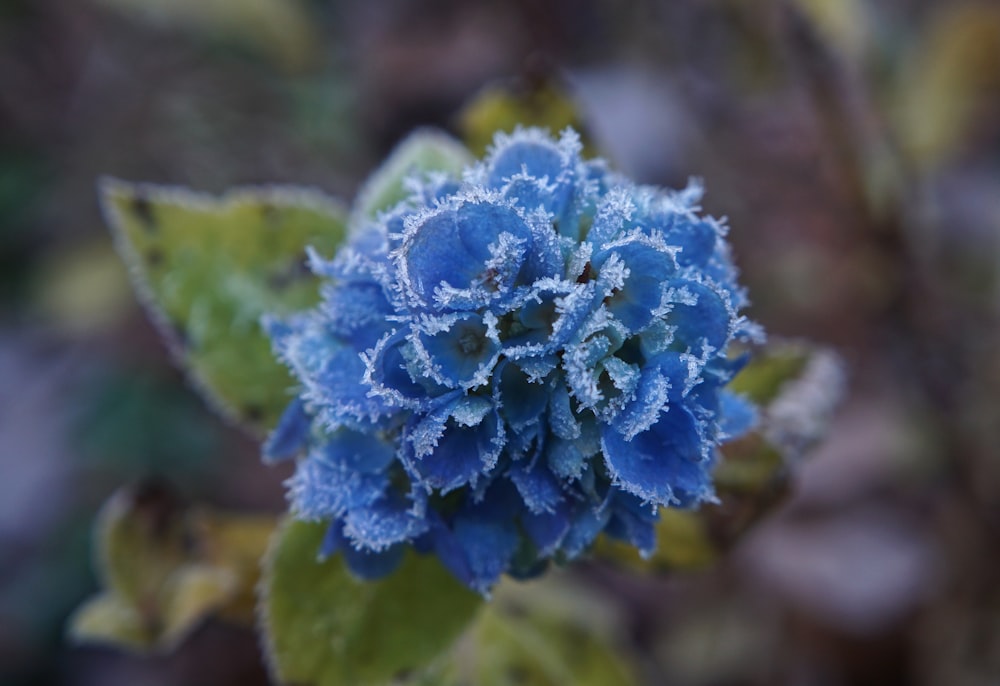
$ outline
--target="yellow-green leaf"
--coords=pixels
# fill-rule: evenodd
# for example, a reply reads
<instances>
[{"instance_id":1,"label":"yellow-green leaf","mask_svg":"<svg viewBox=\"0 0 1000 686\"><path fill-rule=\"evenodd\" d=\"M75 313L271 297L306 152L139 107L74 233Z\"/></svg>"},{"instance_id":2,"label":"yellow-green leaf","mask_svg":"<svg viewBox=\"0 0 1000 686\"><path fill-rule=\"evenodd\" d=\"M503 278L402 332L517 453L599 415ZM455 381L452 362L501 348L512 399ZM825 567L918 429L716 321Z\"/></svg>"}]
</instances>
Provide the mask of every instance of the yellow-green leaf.
<instances>
[{"instance_id":1,"label":"yellow-green leaf","mask_svg":"<svg viewBox=\"0 0 1000 686\"><path fill-rule=\"evenodd\" d=\"M276 361L258 320L264 313L283 314L308 307L318 301L318 281L304 265L305 246L312 245L325 255L333 254L346 236L346 213L339 204L318 191L278 187L235 189L218 198L182 189L106 180L100 185L105 214L140 295L192 378L214 407L222 409L225 414L262 430L273 426L289 399L293 382L284 366Z\"/></svg>"},{"instance_id":2,"label":"yellow-green leaf","mask_svg":"<svg viewBox=\"0 0 1000 686\"><path fill-rule=\"evenodd\" d=\"M203 564L192 563L182 566L173 572L161 594L162 602L162 622L159 639L165 647L171 647L179 643L198 624L206 617L223 607L233 595L238 581L230 569Z\"/></svg>"},{"instance_id":3,"label":"yellow-green leaf","mask_svg":"<svg viewBox=\"0 0 1000 686\"><path fill-rule=\"evenodd\" d=\"M631 668L613 646L620 631L606 603L580 586L568 583L565 577L554 575L527 583L504 580L496 590L494 599L482 608L473 625L447 656L413 681L413 685L432 686L471 684L479 686L626 686L635 683Z\"/></svg>"},{"instance_id":4,"label":"yellow-green leaf","mask_svg":"<svg viewBox=\"0 0 1000 686\"><path fill-rule=\"evenodd\" d=\"M70 622L70 635L74 640L107 643L133 651L170 651L209 615L248 624L253 620L253 591L259 580L259 564L275 526L273 518L216 513L182 507L168 490L153 483L117 492L104 507L95 527L97 575L105 590L79 608Z\"/></svg>"},{"instance_id":5,"label":"yellow-green leaf","mask_svg":"<svg viewBox=\"0 0 1000 686\"><path fill-rule=\"evenodd\" d=\"M407 196L404 180L413 173L438 171L456 175L466 166L473 162L471 154L460 142L439 131L427 129L414 132L399 144L382 165L366 182L358 194L352 214L352 226L376 216L378 212L391 208Z\"/></svg>"},{"instance_id":6,"label":"yellow-green leaf","mask_svg":"<svg viewBox=\"0 0 1000 686\"><path fill-rule=\"evenodd\" d=\"M115 594L103 593L88 600L75 611L69 620L69 636L77 642L109 644L136 651L143 651L151 646L152 638L141 617L134 607Z\"/></svg>"},{"instance_id":7,"label":"yellow-green leaf","mask_svg":"<svg viewBox=\"0 0 1000 686\"><path fill-rule=\"evenodd\" d=\"M361 581L351 576L339 555L321 562L316 558L326 528L323 524L289 521L276 535L266 563L260 602L261 629L275 679L280 683L319 686L368 686L388 684L426 666L445 652L465 628L481 604L481 598L461 584L432 556L422 556L410 551L399 569L379 581Z\"/></svg>"},{"instance_id":8,"label":"yellow-green leaf","mask_svg":"<svg viewBox=\"0 0 1000 686\"><path fill-rule=\"evenodd\" d=\"M464 141L477 156L481 156L492 142L496 131L511 132L518 126L539 126L555 132L571 127L580 132L583 139L585 154L592 156L595 152L589 141L585 122L577 104L568 93L553 80L545 80L538 83L516 87L505 85L495 85L487 87L465 106L459 116L459 127Z\"/></svg>"},{"instance_id":9,"label":"yellow-green leaf","mask_svg":"<svg viewBox=\"0 0 1000 686\"><path fill-rule=\"evenodd\" d=\"M803 344L791 343L782 343L759 348L753 351L753 357L749 363L732 381L727 388L732 391L745 396L760 405L769 403L778 395L783 385L800 374L807 362L811 350Z\"/></svg>"}]
</instances>

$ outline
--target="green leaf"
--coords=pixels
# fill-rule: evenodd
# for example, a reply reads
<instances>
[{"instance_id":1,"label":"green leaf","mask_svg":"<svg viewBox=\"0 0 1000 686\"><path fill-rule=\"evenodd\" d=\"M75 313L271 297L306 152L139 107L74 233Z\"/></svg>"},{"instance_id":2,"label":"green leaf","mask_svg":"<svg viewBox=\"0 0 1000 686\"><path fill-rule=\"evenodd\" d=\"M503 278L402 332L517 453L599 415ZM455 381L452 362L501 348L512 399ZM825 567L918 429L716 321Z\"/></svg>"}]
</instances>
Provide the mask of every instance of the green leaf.
<instances>
[{"instance_id":1,"label":"green leaf","mask_svg":"<svg viewBox=\"0 0 1000 686\"><path fill-rule=\"evenodd\" d=\"M111 593L103 593L88 600L72 614L69 620L69 637L78 642L93 642L114 645L135 651L143 651L150 647L151 640L143 619L133 606L118 596Z\"/></svg>"},{"instance_id":2,"label":"green leaf","mask_svg":"<svg viewBox=\"0 0 1000 686\"><path fill-rule=\"evenodd\" d=\"M776 346L763 347L753 351L753 357L746 367L731 381L727 388L736 393L746 396L759 405L765 405L776 398L784 384L800 375L808 360L810 349L804 345L783 343Z\"/></svg>"},{"instance_id":3,"label":"green leaf","mask_svg":"<svg viewBox=\"0 0 1000 686\"><path fill-rule=\"evenodd\" d=\"M413 132L396 147L379 169L375 171L362 187L355 202L351 222L352 228L366 220L374 218L378 212L389 209L407 197L404 180L413 173L438 171L456 175L474 161L470 153L461 143L442 132L429 129Z\"/></svg>"},{"instance_id":4,"label":"green leaf","mask_svg":"<svg viewBox=\"0 0 1000 686\"><path fill-rule=\"evenodd\" d=\"M152 483L135 488L120 491L107 501L95 526L97 574L105 590L81 606L70 621L70 636L77 641L108 643L133 651L170 651L210 614L249 625L253 618L253 591L259 580L259 563L274 527L273 518L214 513L182 507L167 489Z\"/></svg>"},{"instance_id":5,"label":"green leaf","mask_svg":"<svg viewBox=\"0 0 1000 686\"><path fill-rule=\"evenodd\" d=\"M410 683L429 686L472 684L484 686L625 686L635 683L632 671L612 646L622 634L619 621L605 600L558 574L550 574L544 578L527 583L505 580L496 588L494 599L483 607L472 627L447 656Z\"/></svg>"},{"instance_id":6,"label":"green leaf","mask_svg":"<svg viewBox=\"0 0 1000 686\"><path fill-rule=\"evenodd\" d=\"M648 558L641 558L634 547L602 535L593 552L599 558L646 572L699 569L709 566L756 522L779 504L787 493L788 469L824 435L844 392L844 376L839 358L830 351L799 342L778 341L756 350L752 360L729 385L730 389L751 398L760 408L760 424L756 430L721 447L722 456L712 477L720 504L702 506L699 510L662 509L657 527L657 550Z\"/></svg>"},{"instance_id":7,"label":"green leaf","mask_svg":"<svg viewBox=\"0 0 1000 686\"><path fill-rule=\"evenodd\" d=\"M517 126L539 126L557 132L571 126L580 133L584 144L584 153L589 156L596 153L588 138L584 119L577 104L567 92L554 79L544 79L530 85L493 85L484 89L464 107L459 117L459 128L465 141L474 154L481 156L492 143L496 131L512 132Z\"/></svg>"},{"instance_id":8,"label":"green leaf","mask_svg":"<svg viewBox=\"0 0 1000 686\"><path fill-rule=\"evenodd\" d=\"M285 314L313 305L318 299L318 281L304 265L304 248L310 244L326 256L334 253L346 235L345 211L340 205L318 191L288 188L237 188L218 198L181 189L106 180L100 186L106 218L114 233L119 250L129 267L135 287L195 383L215 408L262 431L274 425L288 401L293 382L284 366L276 361L258 321L264 313Z\"/></svg>"},{"instance_id":9,"label":"green leaf","mask_svg":"<svg viewBox=\"0 0 1000 686\"><path fill-rule=\"evenodd\" d=\"M321 562L316 557L327 526L290 520L275 536L265 567L260 610L261 628L276 682L321 686L345 684L360 686L385 684L423 668L445 651L470 622L482 599L457 581L435 557L418 555L410 550L400 568L380 581L360 581L350 574L339 555Z\"/></svg>"}]
</instances>

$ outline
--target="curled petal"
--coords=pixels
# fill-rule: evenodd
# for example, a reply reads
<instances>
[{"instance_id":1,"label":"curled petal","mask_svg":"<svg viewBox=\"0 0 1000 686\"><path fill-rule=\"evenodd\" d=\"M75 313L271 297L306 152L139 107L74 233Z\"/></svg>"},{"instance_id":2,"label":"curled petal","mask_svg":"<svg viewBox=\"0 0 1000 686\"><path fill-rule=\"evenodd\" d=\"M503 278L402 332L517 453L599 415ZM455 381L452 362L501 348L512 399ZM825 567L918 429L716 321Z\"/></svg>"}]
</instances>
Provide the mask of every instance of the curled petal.
<instances>
[{"instance_id":1,"label":"curled petal","mask_svg":"<svg viewBox=\"0 0 1000 686\"><path fill-rule=\"evenodd\" d=\"M322 519L341 516L350 509L368 506L382 497L389 484L388 474L378 471L362 472L355 468L359 449L366 452L366 459L385 462L392 459L393 447L385 444L373 436L342 429L325 444L313 449L305 460L299 463L294 476L289 481L290 494L293 510L304 519Z\"/></svg>"},{"instance_id":2,"label":"curled petal","mask_svg":"<svg viewBox=\"0 0 1000 686\"><path fill-rule=\"evenodd\" d=\"M435 301L435 291L465 294L472 303L477 301L488 302L494 293L510 291L532 246L532 230L515 209L500 204L471 200L457 203L456 207L447 206L411 222L406 231L399 253L400 278L416 303L429 306Z\"/></svg>"},{"instance_id":3,"label":"curled petal","mask_svg":"<svg viewBox=\"0 0 1000 686\"><path fill-rule=\"evenodd\" d=\"M646 501L660 505L690 505L712 497L706 448L697 422L685 407L671 407L653 427L628 440L612 427L606 427L602 432L602 445L608 470L620 488Z\"/></svg>"},{"instance_id":4,"label":"curled petal","mask_svg":"<svg viewBox=\"0 0 1000 686\"><path fill-rule=\"evenodd\" d=\"M404 439L413 451L404 457L408 469L424 487L446 493L465 485L474 485L480 476L491 469L496 463L504 442L503 425L491 401L474 396L465 396L443 406L405 430Z\"/></svg>"},{"instance_id":5,"label":"curled petal","mask_svg":"<svg viewBox=\"0 0 1000 686\"><path fill-rule=\"evenodd\" d=\"M425 518L415 515L410 504L398 495L392 494L365 506L348 510L343 519L344 525L344 535L351 540L355 547L376 552L388 550L392 547L410 540L428 531L429 524Z\"/></svg>"},{"instance_id":6,"label":"curled petal","mask_svg":"<svg viewBox=\"0 0 1000 686\"><path fill-rule=\"evenodd\" d=\"M296 397L289 405L283 413L277 426L265 442L263 448L263 456L266 463L272 464L295 456L307 447L313 418L306 412L304 403L301 397Z\"/></svg>"},{"instance_id":7,"label":"curled petal","mask_svg":"<svg viewBox=\"0 0 1000 686\"><path fill-rule=\"evenodd\" d=\"M376 580L390 574L398 567L402 560L406 549L404 545L398 544L380 551L356 548L343 533L343 523L338 520L334 520L328 529L321 546L320 557L324 559L339 553L343 555L348 568L354 575L363 580Z\"/></svg>"},{"instance_id":8,"label":"curled petal","mask_svg":"<svg viewBox=\"0 0 1000 686\"><path fill-rule=\"evenodd\" d=\"M524 464L518 464L512 467L507 474L516 487L525 505L529 511L535 514L554 512L555 508L563 498L559 483L548 468L539 461L532 465Z\"/></svg>"},{"instance_id":9,"label":"curled petal","mask_svg":"<svg viewBox=\"0 0 1000 686\"><path fill-rule=\"evenodd\" d=\"M451 388L470 388L486 384L489 380L490 373L498 358L501 345L492 322L475 313L461 313L447 317L445 323L431 332L417 331L412 340L419 359L424 363L423 374Z\"/></svg>"},{"instance_id":10,"label":"curled petal","mask_svg":"<svg viewBox=\"0 0 1000 686\"><path fill-rule=\"evenodd\" d=\"M734 317L723 294L704 283L682 280L674 280L667 284L670 308L666 318L669 324L675 327L677 341L685 345L698 348L703 340L714 351L722 350L731 335L731 323Z\"/></svg>"}]
</instances>

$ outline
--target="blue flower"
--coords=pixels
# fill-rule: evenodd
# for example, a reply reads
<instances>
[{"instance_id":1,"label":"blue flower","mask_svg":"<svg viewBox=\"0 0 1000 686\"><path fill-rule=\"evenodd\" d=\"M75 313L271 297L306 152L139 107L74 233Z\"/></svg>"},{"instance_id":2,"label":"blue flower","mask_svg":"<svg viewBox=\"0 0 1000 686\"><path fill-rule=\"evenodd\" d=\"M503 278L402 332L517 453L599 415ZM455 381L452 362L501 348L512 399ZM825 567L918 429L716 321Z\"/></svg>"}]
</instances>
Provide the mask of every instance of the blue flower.
<instances>
[{"instance_id":1,"label":"blue flower","mask_svg":"<svg viewBox=\"0 0 1000 686\"><path fill-rule=\"evenodd\" d=\"M711 475L719 444L748 430L755 420L754 407L724 388L742 364L729 350L733 342L759 337L757 328L739 314L747 299L737 282L722 223L697 212L701 189L696 183L679 192L637 185L609 171L602 162L582 160L578 135L568 130L557 140L534 128L498 135L489 154L458 177L413 174L406 180L410 195L393 208L354 226L350 243L331 259L311 253L312 270L327 279L320 306L291 318L266 322L276 353L298 378L297 395L264 450L269 460L301 455L289 495L296 517L330 522L323 554L342 553L353 571L368 578L391 572L406 546L436 554L463 582L485 594L504 572L520 577L538 573L550 560L563 561L582 555L601 533L629 542L645 555L654 551L659 508L692 507L714 499Z\"/></svg>"}]
</instances>

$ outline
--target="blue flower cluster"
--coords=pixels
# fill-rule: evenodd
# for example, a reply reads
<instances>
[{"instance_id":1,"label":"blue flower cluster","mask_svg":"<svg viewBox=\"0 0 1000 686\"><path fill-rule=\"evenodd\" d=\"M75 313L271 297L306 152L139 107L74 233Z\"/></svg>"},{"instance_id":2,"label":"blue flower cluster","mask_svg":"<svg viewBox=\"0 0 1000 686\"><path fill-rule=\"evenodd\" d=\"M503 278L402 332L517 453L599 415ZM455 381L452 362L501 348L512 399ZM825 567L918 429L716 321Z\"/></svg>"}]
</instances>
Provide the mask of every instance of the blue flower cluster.
<instances>
[{"instance_id":1,"label":"blue flower cluster","mask_svg":"<svg viewBox=\"0 0 1000 686\"><path fill-rule=\"evenodd\" d=\"M537 128L498 135L489 154L458 178L435 172L408 178L409 197L375 219L355 227L349 243L332 259L310 254L312 270L327 278L319 307L292 318L265 322L277 353L302 385L265 449L271 460L304 453L289 484L293 514L302 519L331 521L323 553L341 552L354 573L373 578L393 570L407 545L434 554L468 586L485 593L505 573L524 577L538 572L550 561L577 558L603 533L629 542L645 555L655 550L655 525L660 507L690 507L713 499L711 472L719 443L744 431L755 421L752 406L723 388L743 363L726 353L731 341L756 337L759 331L738 312L745 303L719 221L698 215L699 185L677 192L637 185L610 172L602 161L582 160L578 135L568 130L557 140Z\"/></svg>"}]
</instances>

